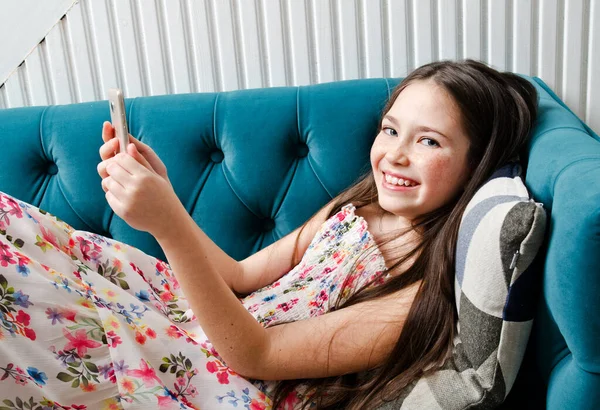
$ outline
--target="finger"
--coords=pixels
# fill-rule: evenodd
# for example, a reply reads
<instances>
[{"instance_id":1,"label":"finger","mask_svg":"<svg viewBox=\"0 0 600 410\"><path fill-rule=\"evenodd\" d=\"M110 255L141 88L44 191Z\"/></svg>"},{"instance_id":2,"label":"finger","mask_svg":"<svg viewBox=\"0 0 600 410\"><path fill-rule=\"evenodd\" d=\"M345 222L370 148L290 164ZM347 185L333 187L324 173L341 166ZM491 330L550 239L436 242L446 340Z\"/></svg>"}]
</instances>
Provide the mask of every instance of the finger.
<instances>
[{"instance_id":1,"label":"finger","mask_svg":"<svg viewBox=\"0 0 600 410\"><path fill-rule=\"evenodd\" d=\"M107 166L106 170L108 175L112 177L114 181L118 182L120 184L125 188L127 186L131 184L132 174L131 174L121 166L118 162L114 161Z\"/></svg>"},{"instance_id":2,"label":"finger","mask_svg":"<svg viewBox=\"0 0 600 410\"><path fill-rule=\"evenodd\" d=\"M101 178L106 178L108 175L106 168L110 163L114 161L114 158L110 158L100 162L97 166L97 171Z\"/></svg>"},{"instance_id":3,"label":"finger","mask_svg":"<svg viewBox=\"0 0 600 410\"><path fill-rule=\"evenodd\" d=\"M107 201L114 212L118 214L118 215L123 213L122 212L123 207L121 202L110 190L106 192L105 196Z\"/></svg>"},{"instance_id":4,"label":"finger","mask_svg":"<svg viewBox=\"0 0 600 410\"><path fill-rule=\"evenodd\" d=\"M102 138L105 143L113 138L114 138L114 128L110 122L106 120L103 124L102 133Z\"/></svg>"},{"instance_id":5,"label":"finger","mask_svg":"<svg viewBox=\"0 0 600 410\"><path fill-rule=\"evenodd\" d=\"M129 143L133 143L136 147L140 153L144 153L152 149L151 148L151 147L140 140L134 137L130 134L129 135Z\"/></svg>"},{"instance_id":6,"label":"finger","mask_svg":"<svg viewBox=\"0 0 600 410\"><path fill-rule=\"evenodd\" d=\"M117 152L119 148L119 144L118 139L114 138L113 138L102 145L99 150L100 156L103 160L105 160L114 156L116 150Z\"/></svg>"},{"instance_id":7,"label":"finger","mask_svg":"<svg viewBox=\"0 0 600 410\"><path fill-rule=\"evenodd\" d=\"M123 198L125 194L125 188L116 181L110 176L102 180L101 185L101 186L104 191L105 192L110 191L118 198Z\"/></svg>"},{"instance_id":8,"label":"finger","mask_svg":"<svg viewBox=\"0 0 600 410\"><path fill-rule=\"evenodd\" d=\"M115 161L125 170L132 175L142 174L146 172L150 172L149 170L128 153L120 153L115 156Z\"/></svg>"},{"instance_id":9,"label":"finger","mask_svg":"<svg viewBox=\"0 0 600 410\"><path fill-rule=\"evenodd\" d=\"M135 145L130 143L127 147L127 153L128 153L137 161L145 167L150 170L154 169L153 168L149 162L146 159L139 151Z\"/></svg>"}]
</instances>

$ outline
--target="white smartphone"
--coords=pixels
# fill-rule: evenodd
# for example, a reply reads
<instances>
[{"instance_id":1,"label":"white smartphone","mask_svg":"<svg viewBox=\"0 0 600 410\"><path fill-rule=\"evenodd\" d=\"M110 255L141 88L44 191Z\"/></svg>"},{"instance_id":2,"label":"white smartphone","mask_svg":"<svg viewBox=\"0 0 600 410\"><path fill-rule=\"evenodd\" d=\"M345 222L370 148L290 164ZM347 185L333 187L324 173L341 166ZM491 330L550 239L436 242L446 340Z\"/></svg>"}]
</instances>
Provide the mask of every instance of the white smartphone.
<instances>
[{"instance_id":1,"label":"white smartphone","mask_svg":"<svg viewBox=\"0 0 600 410\"><path fill-rule=\"evenodd\" d=\"M120 152L126 152L126 148L129 142L125 109L124 98L122 90L117 88L112 88L108 90L111 119L111 122L115 130L115 137L119 140Z\"/></svg>"}]
</instances>

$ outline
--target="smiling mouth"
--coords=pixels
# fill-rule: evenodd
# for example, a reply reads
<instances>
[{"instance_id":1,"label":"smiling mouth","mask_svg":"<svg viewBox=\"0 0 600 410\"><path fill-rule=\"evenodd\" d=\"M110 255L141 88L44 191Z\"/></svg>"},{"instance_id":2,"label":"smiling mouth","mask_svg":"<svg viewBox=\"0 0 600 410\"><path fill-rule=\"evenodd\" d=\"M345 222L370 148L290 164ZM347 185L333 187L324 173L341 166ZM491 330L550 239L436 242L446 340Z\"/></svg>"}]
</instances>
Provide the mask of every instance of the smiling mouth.
<instances>
[{"instance_id":1,"label":"smiling mouth","mask_svg":"<svg viewBox=\"0 0 600 410\"><path fill-rule=\"evenodd\" d=\"M421 185L416 182L411 180L394 177L391 176L385 173L383 173L383 181L387 183L389 185L399 187L407 187L405 188L415 187L419 185Z\"/></svg>"}]
</instances>

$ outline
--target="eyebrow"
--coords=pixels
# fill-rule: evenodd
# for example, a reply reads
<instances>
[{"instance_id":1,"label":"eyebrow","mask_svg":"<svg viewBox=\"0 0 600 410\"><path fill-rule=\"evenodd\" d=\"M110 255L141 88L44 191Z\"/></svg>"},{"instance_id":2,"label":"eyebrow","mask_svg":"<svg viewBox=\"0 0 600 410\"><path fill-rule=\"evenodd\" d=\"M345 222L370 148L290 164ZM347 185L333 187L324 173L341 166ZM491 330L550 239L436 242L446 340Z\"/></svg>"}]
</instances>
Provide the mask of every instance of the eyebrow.
<instances>
[{"instance_id":1,"label":"eyebrow","mask_svg":"<svg viewBox=\"0 0 600 410\"><path fill-rule=\"evenodd\" d=\"M446 139L450 139L444 134L439 131L429 127L422 125L417 127L415 130L417 132L433 132L440 135ZM398 121L393 117L389 115L385 115L384 119L387 119L392 122L397 126L399 127L400 126Z\"/></svg>"}]
</instances>

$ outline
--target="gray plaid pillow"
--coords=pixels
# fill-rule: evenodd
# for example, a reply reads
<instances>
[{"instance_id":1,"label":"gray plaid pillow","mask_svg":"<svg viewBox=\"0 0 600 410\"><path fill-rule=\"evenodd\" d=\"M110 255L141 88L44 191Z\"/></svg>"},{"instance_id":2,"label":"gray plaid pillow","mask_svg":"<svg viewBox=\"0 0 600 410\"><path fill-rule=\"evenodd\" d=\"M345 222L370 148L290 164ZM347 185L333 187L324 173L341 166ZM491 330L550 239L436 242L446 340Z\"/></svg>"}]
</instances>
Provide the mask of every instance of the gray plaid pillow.
<instances>
[{"instance_id":1,"label":"gray plaid pillow","mask_svg":"<svg viewBox=\"0 0 600 410\"><path fill-rule=\"evenodd\" d=\"M542 205L531 200L521 177L521 167L516 163L510 163L497 171L476 193L465 210L459 231L456 255L455 289L458 312L458 335L454 342L453 354L442 369L406 388L400 399L383 405L379 409L441 409L492 408L502 403L513 385L523 358L532 325L537 281L533 269L528 269L543 242L546 224L546 215Z\"/></svg>"}]
</instances>

